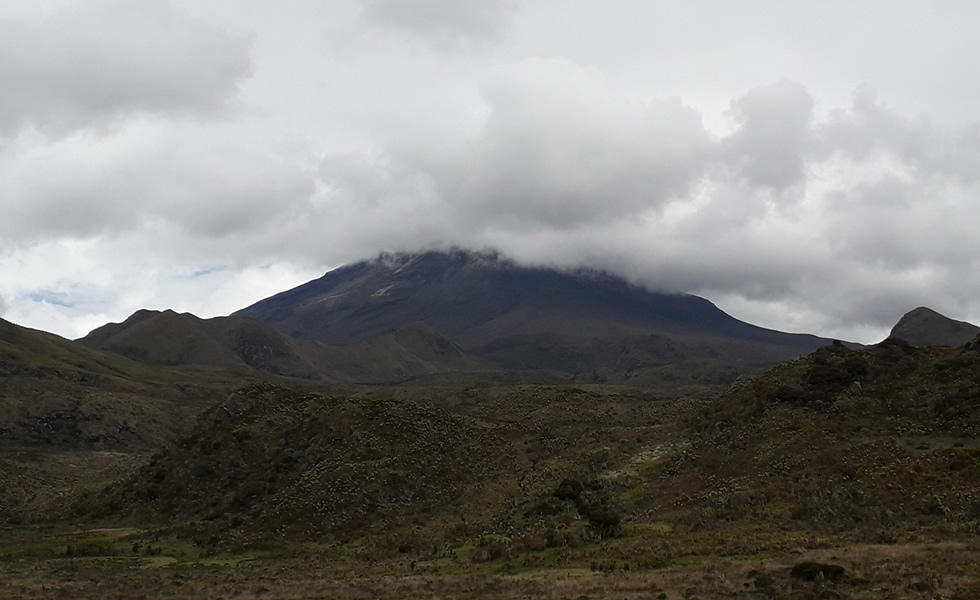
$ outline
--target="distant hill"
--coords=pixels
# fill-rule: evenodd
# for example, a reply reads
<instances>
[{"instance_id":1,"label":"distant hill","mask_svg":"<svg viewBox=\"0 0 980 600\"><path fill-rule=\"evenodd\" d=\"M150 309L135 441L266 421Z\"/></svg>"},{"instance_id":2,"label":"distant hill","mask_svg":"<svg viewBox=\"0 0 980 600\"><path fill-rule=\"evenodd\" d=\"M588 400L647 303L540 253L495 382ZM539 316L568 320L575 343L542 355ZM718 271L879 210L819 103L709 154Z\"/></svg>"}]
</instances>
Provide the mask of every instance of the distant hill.
<instances>
[{"instance_id":1,"label":"distant hill","mask_svg":"<svg viewBox=\"0 0 980 600\"><path fill-rule=\"evenodd\" d=\"M653 292L606 273L591 271L568 271L520 266L495 254L454 251L388 255L336 269L313 281L281 293L236 312L235 316L257 318L291 335L332 344L351 344L396 331L410 323L421 322L465 351L505 369L550 369L579 373L606 368L624 372L650 365L695 361L712 361L732 363L772 363L804 355L832 341L814 336L784 333L757 327L731 317L701 297Z\"/></svg>"},{"instance_id":2,"label":"distant hill","mask_svg":"<svg viewBox=\"0 0 980 600\"><path fill-rule=\"evenodd\" d=\"M960 346L970 341L980 333L980 327L970 323L951 319L926 307L918 307L904 315L890 332L889 337L901 339L916 347L937 346Z\"/></svg>"},{"instance_id":3,"label":"distant hill","mask_svg":"<svg viewBox=\"0 0 980 600\"><path fill-rule=\"evenodd\" d=\"M210 401L215 389L226 389L227 381L217 374L188 372L178 374L170 370L141 364L109 352L94 350L52 334L23 327L0 319L0 445L34 446L48 450L56 448L132 449L153 447L170 439L184 428L182 422Z\"/></svg>"},{"instance_id":4,"label":"distant hill","mask_svg":"<svg viewBox=\"0 0 980 600\"><path fill-rule=\"evenodd\" d=\"M236 316L202 319L188 313L179 314L171 310L161 311L140 310L122 323L110 323L95 330L77 341L84 346L111 351L141 362L173 366L194 365L223 369L250 368L281 376L311 379L325 378L343 381L373 382L396 380L408 377L441 372L475 370L485 365L468 356L457 346L421 323L410 323L389 334L376 336L345 347L331 346L310 339L295 339L257 319Z\"/></svg>"}]
</instances>

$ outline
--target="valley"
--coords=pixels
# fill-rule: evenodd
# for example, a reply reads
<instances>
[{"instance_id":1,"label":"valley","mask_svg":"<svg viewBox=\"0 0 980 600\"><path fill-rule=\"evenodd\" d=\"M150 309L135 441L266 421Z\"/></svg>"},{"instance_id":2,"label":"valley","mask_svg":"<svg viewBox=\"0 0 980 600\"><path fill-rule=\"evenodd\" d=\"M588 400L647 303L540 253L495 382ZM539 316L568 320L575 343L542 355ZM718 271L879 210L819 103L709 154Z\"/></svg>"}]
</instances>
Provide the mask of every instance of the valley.
<instances>
[{"instance_id":1,"label":"valley","mask_svg":"<svg viewBox=\"0 0 980 600\"><path fill-rule=\"evenodd\" d=\"M275 308L215 319L146 310L74 342L0 320L0 598L615 598L980 598L980 337L961 339L970 327L916 308L899 323L913 341L894 337L869 347L763 330L735 321L701 300L649 298L619 282L553 275L564 296L618 298L604 314L593 300L553 317L546 337L516 335L510 327L556 301L547 291L523 292L451 314L445 290L461 270L473 284L487 259L423 257L381 260L368 275L363 289L387 289L384 277L407 277L416 290L360 313L338 299L342 316L319 315L317 324L367 319L338 338L296 336L306 297L295 291L276 297ZM449 263L421 274L410 267L430 260ZM561 323L590 310L579 330ZM497 278L514 268L489 261ZM435 301L439 318L417 312ZM916 335L947 331L955 340Z\"/></svg>"}]
</instances>

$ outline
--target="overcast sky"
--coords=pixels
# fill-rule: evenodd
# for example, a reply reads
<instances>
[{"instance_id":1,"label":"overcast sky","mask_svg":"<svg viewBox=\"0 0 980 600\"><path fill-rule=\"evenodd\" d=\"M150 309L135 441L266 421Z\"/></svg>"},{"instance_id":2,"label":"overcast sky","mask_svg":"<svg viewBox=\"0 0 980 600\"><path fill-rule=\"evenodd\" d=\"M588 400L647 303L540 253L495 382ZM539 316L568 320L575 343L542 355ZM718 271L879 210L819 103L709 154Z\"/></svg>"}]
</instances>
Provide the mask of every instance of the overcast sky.
<instances>
[{"instance_id":1,"label":"overcast sky","mask_svg":"<svg viewBox=\"0 0 980 600\"><path fill-rule=\"evenodd\" d=\"M656 289L699 294L742 320L773 328L875 343L907 311L924 304L954 318L980 323L980 81L976 74L980 3L964 0L927 1L636 0L87 0L3 0L0 8L0 317L72 338L143 308L184 310L205 317L225 314L320 275L330 268L388 251L451 247L494 248L523 263L604 268Z\"/></svg>"}]
</instances>

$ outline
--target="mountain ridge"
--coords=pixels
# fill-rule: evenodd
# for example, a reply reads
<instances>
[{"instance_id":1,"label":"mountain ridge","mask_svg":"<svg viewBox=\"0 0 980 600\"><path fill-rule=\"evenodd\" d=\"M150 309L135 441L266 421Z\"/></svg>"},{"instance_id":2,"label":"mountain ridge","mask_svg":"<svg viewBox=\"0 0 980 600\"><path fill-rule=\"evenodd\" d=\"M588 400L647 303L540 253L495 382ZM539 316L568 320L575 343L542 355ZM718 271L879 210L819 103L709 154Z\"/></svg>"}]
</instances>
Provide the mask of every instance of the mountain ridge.
<instances>
[{"instance_id":1,"label":"mountain ridge","mask_svg":"<svg viewBox=\"0 0 980 600\"><path fill-rule=\"evenodd\" d=\"M255 369L274 375L313 380L375 382L456 370L476 370L486 366L469 356L453 343L421 323L409 323L388 334L366 339L344 347L324 344L315 340L294 338L263 322L249 317L231 316L202 319L190 313L177 313L171 310L160 311L140 310L121 323L110 323L94 330L76 342L84 346L111 351L141 362L171 366L193 365L221 369Z\"/></svg>"}]
</instances>

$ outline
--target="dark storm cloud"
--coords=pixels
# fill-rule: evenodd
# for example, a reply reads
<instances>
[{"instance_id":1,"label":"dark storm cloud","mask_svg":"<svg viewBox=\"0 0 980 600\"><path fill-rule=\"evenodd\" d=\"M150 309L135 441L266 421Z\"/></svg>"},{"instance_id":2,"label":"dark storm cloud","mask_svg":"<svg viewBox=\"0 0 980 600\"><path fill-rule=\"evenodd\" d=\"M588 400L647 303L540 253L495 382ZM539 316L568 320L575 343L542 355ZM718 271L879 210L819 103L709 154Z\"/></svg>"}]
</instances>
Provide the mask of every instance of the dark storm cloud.
<instances>
[{"instance_id":1,"label":"dark storm cloud","mask_svg":"<svg viewBox=\"0 0 980 600\"><path fill-rule=\"evenodd\" d=\"M47 130L64 131L133 111L196 113L215 113L235 94L238 84L251 73L250 41L197 21L175 9L167 0L94 0L45 11L38 9L0 19L0 111L0 134L29 123Z\"/></svg>"}]
</instances>

